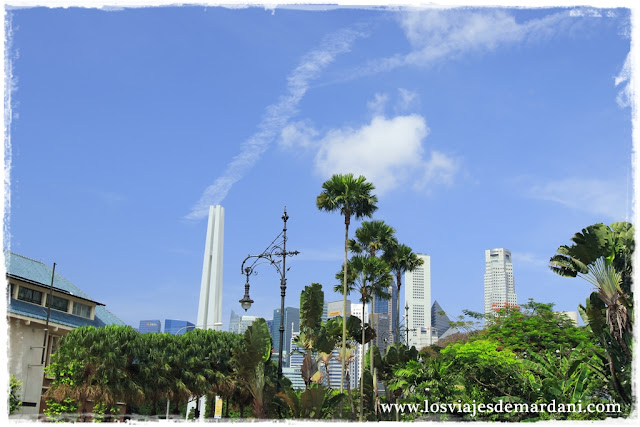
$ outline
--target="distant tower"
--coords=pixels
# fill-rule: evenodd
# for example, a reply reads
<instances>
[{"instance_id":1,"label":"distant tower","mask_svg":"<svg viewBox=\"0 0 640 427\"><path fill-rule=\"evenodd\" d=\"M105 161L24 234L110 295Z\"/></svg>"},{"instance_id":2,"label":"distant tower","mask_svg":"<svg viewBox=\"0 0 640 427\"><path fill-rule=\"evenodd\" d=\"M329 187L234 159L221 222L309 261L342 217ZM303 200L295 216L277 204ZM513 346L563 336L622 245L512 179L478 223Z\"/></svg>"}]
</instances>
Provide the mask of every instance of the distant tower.
<instances>
[{"instance_id":1,"label":"distant tower","mask_svg":"<svg viewBox=\"0 0 640 427\"><path fill-rule=\"evenodd\" d=\"M408 341L408 346L414 346L418 349L431 345L437 340L437 336L433 336L431 326L431 287L430 256L425 254L417 254L418 258L423 259L423 264L412 271L405 272L405 301L409 308L406 326L409 330Z\"/></svg>"},{"instance_id":2,"label":"distant tower","mask_svg":"<svg viewBox=\"0 0 640 427\"><path fill-rule=\"evenodd\" d=\"M484 279L484 311L485 315L490 314L496 315L501 308L507 305L517 305L517 297L515 291L512 260L510 251L503 248L485 250L485 261L486 265Z\"/></svg>"},{"instance_id":3,"label":"distant tower","mask_svg":"<svg viewBox=\"0 0 640 427\"><path fill-rule=\"evenodd\" d=\"M223 261L224 215L224 210L221 206L217 205L209 208L208 224L204 256L200 295L199 302L196 328L221 330L222 320L222 283ZM199 415L195 417L204 422L205 416L204 408L207 398L204 396L199 399L189 402L187 406L187 418L191 408L196 408Z\"/></svg>"},{"instance_id":4,"label":"distant tower","mask_svg":"<svg viewBox=\"0 0 640 427\"><path fill-rule=\"evenodd\" d=\"M220 330L220 326L215 324L221 324L222 320L222 284L223 260L224 216L224 210L221 206L218 205L209 207L209 212L207 232L202 275L201 287L196 328L205 329L213 329Z\"/></svg>"}]
</instances>

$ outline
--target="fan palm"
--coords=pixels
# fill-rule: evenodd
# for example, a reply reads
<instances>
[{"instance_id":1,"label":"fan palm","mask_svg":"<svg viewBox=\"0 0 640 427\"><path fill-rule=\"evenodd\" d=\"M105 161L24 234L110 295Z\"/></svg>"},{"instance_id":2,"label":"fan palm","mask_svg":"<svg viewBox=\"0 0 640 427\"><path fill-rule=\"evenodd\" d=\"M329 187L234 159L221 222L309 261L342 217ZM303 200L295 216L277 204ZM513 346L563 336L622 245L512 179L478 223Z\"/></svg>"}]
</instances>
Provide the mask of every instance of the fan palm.
<instances>
[{"instance_id":1,"label":"fan palm","mask_svg":"<svg viewBox=\"0 0 640 427\"><path fill-rule=\"evenodd\" d=\"M394 324L394 342L399 342L399 320L400 306L399 297L402 284L402 275L408 271L413 271L425 262L415 254L410 247L404 244L396 244L391 246L385 251L383 258L389 266L396 279L397 293Z\"/></svg>"},{"instance_id":2,"label":"fan palm","mask_svg":"<svg viewBox=\"0 0 640 427\"><path fill-rule=\"evenodd\" d=\"M347 289L347 270L348 236L350 222L352 217L359 219L371 216L377 209L377 197L372 193L375 188L372 183L366 182L366 178L362 176L355 178L353 174L336 174L322 184L322 192L317 196L316 203L318 209L330 212L338 211L344 216L345 224L343 287L343 313L346 313ZM346 350L346 321L343 325L342 348L343 354ZM345 369L345 362L343 358L341 378L340 392L343 392Z\"/></svg>"},{"instance_id":3,"label":"fan palm","mask_svg":"<svg viewBox=\"0 0 640 427\"><path fill-rule=\"evenodd\" d=\"M610 333L614 337L629 359L631 358L630 351L624 338L624 333L630 331L631 325L629 321L628 309L629 305L628 297L624 294L621 288L622 278L621 273L615 270L612 265L606 262L604 258L599 258L594 263L587 266L589 273L579 275L594 286L599 297L606 306L606 320Z\"/></svg>"},{"instance_id":4,"label":"fan palm","mask_svg":"<svg viewBox=\"0 0 640 427\"><path fill-rule=\"evenodd\" d=\"M374 296L387 300L390 296L386 291L392 280L388 265L381 259L375 256L371 257L355 255L348 261L350 274L347 280L347 294L356 291L360 293L360 302L362 302L362 311L364 315L366 303L371 301ZM362 330L362 360L365 360L364 352L365 338L365 328L363 325ZM361 368L361 397L364 395L363 382L364 362ZM343 288L337 284L333 291L342 292ZM361 403L360 414L361 421L363 416L363 408ZM340 279L340 272L336 274L336 278Z\"/></svg>"},{"instance_id":5,"label":"fan palm","mask_svg":"<svg viewBox=\"0 0 640 427\"><path fill-rule=\"evenodd\" d=\"M365 254L372 258L381 252L385 255L394 246L398 244L397 240L394 235L396 230L387 224L382 220L375 220L371 221L363 221L361 225L355 232L355 239L349 239L349 248L353 254ZM375 295L372 304L375 305ZM373 310L371 310L371 315L373 314Z\"/></svg>"}]
</instances>

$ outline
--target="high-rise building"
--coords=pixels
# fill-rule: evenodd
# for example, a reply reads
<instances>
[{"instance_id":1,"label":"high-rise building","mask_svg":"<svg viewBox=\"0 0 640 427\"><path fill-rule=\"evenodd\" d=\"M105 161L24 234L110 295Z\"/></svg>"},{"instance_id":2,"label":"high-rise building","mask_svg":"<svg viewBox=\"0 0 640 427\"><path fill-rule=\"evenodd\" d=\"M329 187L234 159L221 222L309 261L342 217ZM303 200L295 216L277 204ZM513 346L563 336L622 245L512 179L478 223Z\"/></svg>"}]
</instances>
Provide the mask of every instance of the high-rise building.
<instances>
[{"instance_id":1,"label":"high-rise building","mask_svg":"<svg viewBox=\"0 0 640 427\"><path fill-rule=\"evenodd\" d=\"M386 322L378 324L374 323L374 327L378 336L385 336L385 339L389 339L386 337L395 330L396 314L396 302L398 297L397 286L393 284L387 288L388 299L385 299L374 296L373 299L373 314L381 314L389 316L389 322ZM384 328L380 327L384 324ZM384 315L383 318L387 319Z\"/></svg>"},{"instance_id":2,"label":"high-rise building","mask_svg":"<svg viewBox=\"0 0 640 427\"><path fill-rule=\"evenodd\" d=\"M252 325L257 318L256 316L252 316L245 315L241 316L239 324L238 324L236 333L240 334L244 334L247 329Z\"/></svg>"},{"instance_id":3,"label":"high-rise building","mask_svg":"<svg viewBox=\"0 0 640 427\"><path fill-rule=\"evenodd\" d=\"M143 334L146 333L160 333L161 331L161 321L159 320L141 320L139 324L139 326L138 331Z\"/></svg>"},{"instance_id":4,"label":"high-rise building","mask_svg":"<svg viewBox=\"0 0 640 427\"><path fill-rule=\"evenodd\" d=\"M437 339L431 328L431 285L430 262L430 256L425 254L417 254L418 257L423 260L423 264L412 271L405 272L405 298L406 304L409 308L406 323L408 330L408 346L415 346L419 349L426 346L433 344Z\"/></svg>"},{"instance_id":5,"label":"high-rise building","mask_svg":"<svg viewBox=\"0 0 640 427\"><path fill-rule=\"evenodd\" d=\"M234 333L240 334L244 334L245 330L258 318L255 316L251 316L245 315L239 316L232 310L230 315L230 319L228 331Z\"/></svg>"},{"instance_id":6,"label":"high-rise building","mask_svg":"<svg viewBox=\"0 0 640 427\"><path fill-rule=\"evenodd\" d=\"M241 317L232 310L231 309L228 331L234 333L238 333L239 325L240 325Z\"/></svg>"},{"instance_id":7,"label":"high-rise building","mask_svg":"<svg viewBox=\"0 0 640 427\"><path fill-rule=\"evenodd\" d=\"M340 300L338 301L326 302L327 312L327 319L338 316L343 316L344 300ZM346 315L347 317L351 315L351 301L347 299L347 306Z\"/></svg>"},{"instance_id":8,"label":"high-rise building","mask_svg":"<svg viewBox=\"0 0 640 427\"><path fill-rule=\"evenodd\" d=\"M490 314L497 315L501 308L508 306L513 306L517 305L517 297L515 291L512 260L510 251L503 248L485 250L484 300L484 315Z\"/></svg>"},{"instance_id":9,"label":"high-rise building","mask_svg":"<svg viewBox=\"0 0 640 427\"><path fill-rule=\"evenodd\" d=\"M288 356L290 353L290 344L292 331L299 331L300 319L300 312L298 308L290 307L286 307L284 317L284 330L283 353L283 366L288 366ZM280 309L274 310L273 322L271 332L274 352L271 356L277 358L279 354L280 334Z\"/></svg>"},{"instance_id":10,"label":"high-rise building","mask_svg":"<svg viewBox=\"0 0 640 427\"><path fill-rule=\"evenodd\" d=\"M361 303L355 304L351 307L351 314L354 316L359 318L362 322L367 323L369 320L369 308L366 304L364 307L364 315L363 312L363 307ZM355 364L356 368L352 373L352 375L356 384L359 384L360 376L360 367L362 363L362 353L361 344L356 344L356 360ZM367 351L369 344L366 344L365 351Z\"/></svg>"},{"instance_id":11,"label":"high-rise building","mask_svg":"<svg viewBox=\"0 0 640 427\"><path fill-rule=\"evenodd\" d=\"M305 390L306 386L301 374L301 365L299 366L283 367L282 372L284 377L288 378L291 381L293 390Z\"/></svg>"},{"instance_id":12,"label":"high-rise building","mask_svg":"<svg viewBox=\"0 0 640 427\"><path fill-rule=\"evenodd\" d=\"M169 333L175 335L182 335L196 326L192 323L187 321L179 320L165 319L164 329L164 333Z\"/></svg>"},{"instance_id":13,"label":"high-rise building","mask_svg":"<svg viewBox=\"0 0 640 427\"><path fill-rule=\"evenodd\" d=\"M324 378L323 385L330 385L334 389L339 389L342 376L342 362L339 356L341 349L337 348L333 350L332 355L328 364L329 368L329 380L327 380L324 364L320 361L318 368L323 374ZM357 387L360 370L357 356L360 346L355 346L357 348L347 349L348 357L346 365L349 387L354 391ZM347 390L347 378L346 376L342 387Z\"/></svg>"},{"instance_id":14,"label":"high-rise building","mask_svg":"<svg viewBox=\"0 0 640 427\"><path fill-rule=\"evenodd\" d=\"M386 354L386 349L388 346L393 344L393 335L390 328L391 326L391 320L389 314L383 313L372 313L372 319L373 327L376 332L376 336L374 340L375 345L379 350L381 355Z\"/></svg>"},{"instance_id":15,"label":"high-rise building","mask_svg":"<svg viewBox=\"0 0 640 427\"><path fill-rule=\"evenodd\" d=\"M459 332L457 328L451 326L450 320L447 315L436 300L434 302L431 309L431 323L433 332L436 334L438 339L440 339L452 334Z\"/></svg>"}]
</instances>

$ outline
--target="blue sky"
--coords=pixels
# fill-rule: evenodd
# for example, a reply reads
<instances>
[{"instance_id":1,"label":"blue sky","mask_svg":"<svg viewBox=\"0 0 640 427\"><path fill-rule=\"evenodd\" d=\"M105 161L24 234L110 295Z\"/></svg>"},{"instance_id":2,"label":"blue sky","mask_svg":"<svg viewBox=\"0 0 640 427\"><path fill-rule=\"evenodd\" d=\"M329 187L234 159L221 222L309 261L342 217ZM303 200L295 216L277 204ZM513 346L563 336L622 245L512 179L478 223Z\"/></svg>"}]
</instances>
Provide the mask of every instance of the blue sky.
<instances>
[{"instance_id":1,"label":"blue sky","mask_svg":"<svg viewBox=\"0 0 640 427\"><path fill-rule=\"evenodd\" d=\"M632 220L632 120L629 58L632 28L629 9L564 8L358 9L184 7L132 8L119 10L26 8L9 10L8 55L12 79L10 134L10 205L4 247L48 264L127 323L136 326L141 319L196 320L206 229L206 211L211 203L225 207L223 330L227 327L231 308L239 313L244 281L239 266L246 255L259 253L281 231L283 206L289 211L288 248L302 253L288 262L287 306L298 306L300 289L314 281L323 284L327 301L341 298L331 291L343 257L344 220L338 215L318 211L314 203L324 181L334 173L361 173L375 185L379 203L374 219L382 219L397 230L397 238L419 252L431 255L432 295L451 316L483 307L484 250L501 246L512 251L518 301L554 302L558 310L574 310L591 292L587 281L556 277L547 267L549 257L576 232L593 223ZM257 302L247 314L269 318L281 302L276 270L265 265L252 280L251 297Z\"/></svg>"}]
</instances>

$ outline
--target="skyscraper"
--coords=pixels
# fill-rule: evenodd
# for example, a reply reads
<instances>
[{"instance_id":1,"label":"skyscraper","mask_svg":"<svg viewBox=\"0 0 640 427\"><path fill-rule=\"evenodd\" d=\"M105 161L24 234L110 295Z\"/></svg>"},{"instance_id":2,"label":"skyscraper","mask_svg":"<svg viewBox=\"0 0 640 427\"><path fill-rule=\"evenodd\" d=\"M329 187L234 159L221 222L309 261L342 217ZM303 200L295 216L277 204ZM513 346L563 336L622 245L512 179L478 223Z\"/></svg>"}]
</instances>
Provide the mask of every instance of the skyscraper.
<instances>
[{"instance_id":1,"label":"skyscraper","mask_svg":"<svg viewBox=\"0 0 640 427\"><path fill-rule=\"evenodd\" d=\"M396 300L398 296L395 284L387 288L387 294L391 297L388 299L377 298L374 294L373 301L373 309L372 316L381 315L380 317L381 321L376 320L372 322L378 338L376 338L376 344L380 349L381 353L386 346L380 344L382 339L389 340L389 335L393 333L395 322L395 318L394 314L396 309ZM391 343L393 340L391 337Z\"/></svg>"},{"instance_id":2,"label":"skyscraper","mask_svg":"<svg viewBox=\"0 0 640 427\"><path fill-rule=\"evenodd\" d=\"M177 335L182 335L196 326L193 323L186 321L181 320L165 319L164 330L165 333L170 333L174 335L179 334Z\"/></svg>"},{"instance_id":3,"label":"skyscraper","mask_svg":"<svg viewBox=\"0 0 640 427\"><path fill-rule=\"evenodd\" d=\"M338 316L343 316L344 302L343 300L338 300L340 301L326 302L325 304L327 312L327 319ZM347 299L347 311L346 315L347 317L351 315L352 308L351 305L351 301Z\"/></svg>"},{"instance_id":4,"label":"skyscraper","mask_svg":"<svg viewBox=\"0 0 640 427\"><path fill-rule=\"evenodd\" d=\"M231 310L229 323L228 327L228 331L234 333L238 333L239 327L241 320L241 316L237 315L233 310Z\"/></svg>"},{"instance_id":5,"label":"skyscraper","mask_svg":"<svg viewBox=\"0 0 640 427\"><path fill-rule=\"evenodd\" d=\"M138 329L141 334L148 333L160 333L161 331L161 321L159 320L141 320L139 324L139 329Z\"/></svg>"},{"instance_id":6,"label":"skyscraper","mask_svg":"<svg viewBox=\"0 0 640 427\"><path fill-rule=\"evenodd\" d=\"M517 297L515 291L512 260L510 251L503 248L485 250L484 300L484 311L485 315L490 314L497 315L498 310L508 305L517 305Z\"/></svg>"},{"instance_id":7,"label":"skyscraper","mask_svg":"<svg viewBox=\"0 0 640 427\"><path fill-rule=\"evenodd\" d=\"M409 339L408 346L415 346L419 349L432 344L437 340L437 336L433 335L431 327L431 286L430 263L430 256L425 254L417 254L418 257L423 260L423 265L418 267L414 270L405 272L405 301L409 308L406 326L409 331L408 335Z\"/></svg>"},{"instance_id":8,"label":"skyscraper","mask_svg":"<svg viewBox=\"0 0 640 427\"><path fill-rule=\"evenodd\" d=\"M432 329L439 339L455 333L459 332L457 328L451 326L450 320L447 315L436 300L434 302L431 309L431 321Z\"/></svg>"},{"instance_id":9,"label":"skyscraper","mask_svg":"<svg viewBox=\"0 0 640 427\"><path fill-rule=\"evenodd\" d=\"M288 366L288 356L290 353L290 346L292 331L299 331L300 326L300 312L298 308L290 307L286 307L284 317L284 330L283 353L283 366ZM278 357L280 338L280 309L274 310L273 322L271 331L274 353L271 354L274 359Z\"/></svg>"}]
</instances>

